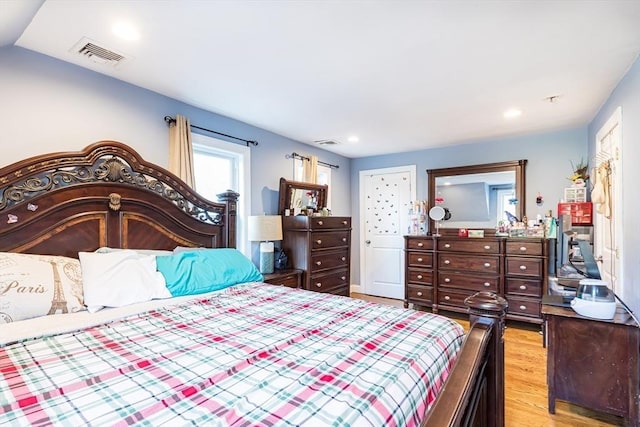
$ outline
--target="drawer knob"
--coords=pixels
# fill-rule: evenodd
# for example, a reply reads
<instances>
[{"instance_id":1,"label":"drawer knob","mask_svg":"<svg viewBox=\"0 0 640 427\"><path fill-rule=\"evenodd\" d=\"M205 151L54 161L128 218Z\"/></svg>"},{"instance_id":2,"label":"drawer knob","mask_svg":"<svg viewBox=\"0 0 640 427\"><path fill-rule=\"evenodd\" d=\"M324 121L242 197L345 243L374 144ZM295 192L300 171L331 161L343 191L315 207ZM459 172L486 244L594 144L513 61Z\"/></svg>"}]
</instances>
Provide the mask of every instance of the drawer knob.
<instances>
[{"instance_id":1,"label":"drawer knob","mask_svg":"<svg viewBox=\"0 0 640 427\"><path fill-rule=\"evenodd\" d=\"M344 236L342 239L342 242L346 242L347 240L346 236L345 238Z\"/></svg>"},{"instance_id":2,"label":"drawer knob","mask_svg":"<svg viewBox=\"0 0 640 427\"><path fill-rule=\"evenodd\" d=\"M488 282L484 282L483 286L484 285L485 287L489 287L492 285Z\"/></svg>"},{"instance_id":3,"label":"drawer knob","mask_svg":"<svg viewBox=\"0 0 640 427\"><path fill-rule=\"evenodd\" d=\"M323 225L323 221L321 220L320 220L318 221L318 225L321 225L319 226Z\"/></svg>"},{"instance_id":4,"label":"drawer knob","mask_svg":"<svg viewBox=\"0 0 640 427\"><path fill-rule=\"evenodd\" d=\"M317 242L318 245L321 245L322 244L322 240L320 239L318 239Z\"/></svg>"},{"instance_id":5,"label":"drawer knob","mask_svg":"<svg viewBox=\"0 0 640 427\"><path fill-rule=\"evenodd\" d=\"M520 305L519 308L521 310L526 310L526 306L524 305Z\"/></svg>"},{"instance_id":6,"label":"drawer knob","mask_svg":"<svg viewBox=\"0 0 640 427\"><path fill-rule=\"evenodd\" d=\"M520 251L526 252L525 251L528 249L526 247L522 246L521 248L520 246Z\"/></svg>"},{"instance_id":7,"label":"drawer knob","mask_svg":"<svg viewBox=\"0 0 640 427\"><path fill-rule=\"evenodd\" d=\"M419 247L423 247L425 245L421 242L420 242L416 245Z\"/></svg>"},{"instance_id":8,"label":"drawer knob","mask_svg":"<svg viewBox=\"0 0 640 427\"><path fill-rule=\"evenodd\" d=\"M520 285L519 288L521 290L525 290L527 289L526 285Z\"/></svg>"},{"instance_id":9,"label":"drawer knob","mask_svg":"<svg viewBox=\"0 0 640 427\"><path fill-rule=\"evenodd\" d=\"M490 248L490 246L489 245L485 245L484 248L485 250L489 250Z\"/></svg>"},{"instance_id":10,"label":"drawer knob","mask_svg":"<svg viewBox=\"0 0 640 427\"><path fill-rule=\"evenodd\" d=\"M321 282L317 282L319 283L316 283L316 286L319 288L321 288L322 285Z\"/></svg>"},{"instance_id":11,"label":"drawer knob","mask_svg":"<svg viewBox=\"0 0 640 427\"><path fill-rule=\"evenodd\" d=\"M449 300L451 299L450 296L449 297L448 295L443 298L448 301Z\"/></svg>"},{"instance_id":12,"label":"drawer knob","mask_svg":"<svg viewBox=\"0 0 640 427\"><path fill-rule=\"evenodd\" d=\"M450 248L451 246L451 245L447 243L443 246L446 248Z\"/></svg>"},{"instance_id":13,"label":"drawer knob","mask_svg":"<svg viewBox=\"0 0 640 427\"><path fill-rule=\"evenodd\" d=\"M484 267L488 268L492 265L491 264L487 262L488 263L484 263Z\"/></svg>"},{"instance_id":14,"label":"drawer knob","mask_svg":"<svg viewBox=\"0 0 640 427\"><path fill-rule=\"evenodd\" d=\"M345 276L341 276L341 280L344 281L346 280L346 277Z\"/></svg>"},{"instance_id":15,"label":"drawer knob","mask_svg":"<svg viewBox=\"0 0 640 427\"><path fill-rule=\"evenodd\" d=\"M346 257L342 256L344 257L341 257L341 261L346 261Z\"/></svg>"},{"instance_id":16,"label":"drawer knob","mask_svg":"<svg viewBox=\"0 0 640 427\"><path fill-rule=\"evenodd\" d=\"M519 268L520 270L524 271L528 268L524 265L521 265Z\"/></svg>"},{"instance_id":17,"label":"drawer knob","mask_svg":"<svg viewBox=\"0 0 640 427\"><path fill-rule=\"evenodd\" d=\"M317 265L319 266L323 263L321 261L317 261L316 264Z\"/></svg>"},{"instance_id":18,"label":"drawer knob","mask_svg":"<svg viewBox=\"0 0 640 427\"><path fill-rule=\"evenodd\" d=\"M449 278L445 278L444 281L446 283L450 283L451 279Z\"/></svg>"},{"instance_id":19,"label":"drawer knob","mask_svg":"<svg viewBox=\"0 0 640 427\"><path fill-rule=\"evenodd\" d=\"M343 225L347 225L348 223L348 221L344 220L342 222Z\"/></svg>"},{"instance_id":20,"label":"drawer knob","mask_svg":"<svg viewBox=\"0 0 640 427\"><path fill-rule=\"evenodd\" d=\"M420 297L424 294L421 292L417 292L417 296Z\"/></svg>"},{"instance_id":21,"label":"drawer knob","mask_svg":"<svg viewBox=\"0 0 640 427\"><path fill-rule=\"evenodd\" d=\"M444 260L444 264L448 264L446 265L450 264L450 260L446 259L448 260Z\"/></svg>"},{"instance_id":22,"label":"drawer knob","mask_svg":"<svg viewBox=\"0 0 640 427\"><path fill-rule=\"evenodd\" d=\"M417 274L417 279L419 279L419 280L423 278L423 276L419 274L418 276Z\"/></svg>"},{"instance_id":23,"label":"drawer knob","mask_svg":"<svg viewBox=\"0 0 640 427\"><path fill-rule=\"evenodd\" d=\"M423 258L418 258L417 261L419 262L423 262Z\"/></svg>"}]
</instances>

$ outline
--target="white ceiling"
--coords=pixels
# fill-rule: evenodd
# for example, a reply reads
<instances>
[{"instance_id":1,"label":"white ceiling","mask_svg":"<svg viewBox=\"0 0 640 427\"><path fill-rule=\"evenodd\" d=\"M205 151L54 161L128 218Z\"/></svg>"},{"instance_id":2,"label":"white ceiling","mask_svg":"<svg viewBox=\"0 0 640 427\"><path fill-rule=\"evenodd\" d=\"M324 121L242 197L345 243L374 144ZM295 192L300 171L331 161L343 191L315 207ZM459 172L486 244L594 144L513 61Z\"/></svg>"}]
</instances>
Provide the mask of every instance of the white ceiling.
<instances>
[{"instance_id":1,"label":"white ceiling","mask_svg":"<svg viewBox=\"0 0 640 427\"><path fill-rule=\"evenodd\" d=\"M541 132L581 126L589 122L640 53L640 0L468 1L337 0L333 1L177 0L156 1L0 0L0 44L14 44L75 64L306 143L329 139L341 144L322 147L351 158L420 149L501 136ZM84 36L105 47L125 54L130 59L117 68L96 64L69 50ZM111 32L115 21L125 21L137 27L141 38L134 42L121 40ZM504 110L514 107L522 109L522 117L510 120L503 119ZM358 135L360 142L347 142L350 135ZM559 96L553 103L545 97Z\"/></svg>"}]
</instances>

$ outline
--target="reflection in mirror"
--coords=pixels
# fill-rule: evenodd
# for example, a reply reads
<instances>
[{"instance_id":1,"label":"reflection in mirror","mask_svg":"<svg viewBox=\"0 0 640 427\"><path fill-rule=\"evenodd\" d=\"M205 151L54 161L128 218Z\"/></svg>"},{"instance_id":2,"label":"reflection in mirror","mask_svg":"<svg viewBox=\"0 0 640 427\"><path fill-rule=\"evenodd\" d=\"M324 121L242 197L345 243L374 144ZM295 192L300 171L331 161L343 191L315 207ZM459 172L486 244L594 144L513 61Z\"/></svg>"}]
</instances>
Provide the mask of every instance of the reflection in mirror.
<instances>
[{"instance_id":1,"label":"reflection in mirror","mask_svg":"<svg viewBox=\"0 0 640 427\"><path fill-rule=\"evenodd\" d=\"M328 186L297 181L288 180L284 178L280 178L279 203L278 214L285 215L285 210L289 209L292 216L301 210L312 210L316 212L326 207L326 198Z\"/></svg>"},{"instance_id":2,"label":"reflection in mirror","mask_svg":"<svg viewBox=\"0 0 640 427\"><path fill-rule=\"evenodd\" d=\"M446 207L451 213L451 219L444 225L455 228L491 228L496 226L500 220L508 221L506 211L515 216L515 173L510 171L479 174L446 176L436 178L436 200L441 201L439 206ZM509 202L512 199L514 203Z\"/></svg>"},{"instance_id":3,"label":"reflection in mirror","mask_svg":"<svg viewBox=\"0 0 640 427\"><path fill-rule=\"evenodd\" d=\"M524 168L526 164L526 160L507 162L428 170L429 186L429 206L440 206L448 209L451 213L451 219L440 223L440 228L449 228L454 229L461 228L484 229L489 232L494 231L500 221L508 221L514 218L521 219L525 211L524 178ZM433 231L433 221L429 227Z\"/></svg>"},{"instance_id":4,"label":"reflection in mirror","mask_svg":"<svg viewBox=\"0 0 640 427\"><path fill-rule=\"evenodd\" d=\"M296 188L291 188L291 201L290 208L311 209L315 211L318 209L318 200L319 190L311 190Z\"/></svg>"}]
</instances>

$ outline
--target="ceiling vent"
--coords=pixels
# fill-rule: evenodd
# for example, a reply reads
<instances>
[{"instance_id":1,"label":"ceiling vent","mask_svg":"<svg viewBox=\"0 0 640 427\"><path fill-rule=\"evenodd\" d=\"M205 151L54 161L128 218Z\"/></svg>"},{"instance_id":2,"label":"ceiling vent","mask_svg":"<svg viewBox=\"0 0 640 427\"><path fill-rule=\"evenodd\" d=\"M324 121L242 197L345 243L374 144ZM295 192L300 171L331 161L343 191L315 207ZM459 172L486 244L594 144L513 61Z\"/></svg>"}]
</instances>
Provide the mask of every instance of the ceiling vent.
<instances>
[{"instance_id":1,"label":"ceiling vent","mask_svg":"<svg viewBox=\"0 0 640 427\"><path fill-rule=\"evenodd\" d=\"M338 141L329 139L325 139L323 140L318 140L314 141L315 144L322 145L338 145L340 144Z\"/></svg>"},{"instance_id":2,"label":"ceiling vent","mask_svg":"<svg viewBox=\"0 0 640 427\"><path fill-rule=\"evenodd\" d=\"M85 37L84 37L72 47L71 52L76 53L97 64L104 64L113 67L117 67L128 60L125 55L112 49L109 49L99 45L94 41Z\"/></svg>"}]
</instances>

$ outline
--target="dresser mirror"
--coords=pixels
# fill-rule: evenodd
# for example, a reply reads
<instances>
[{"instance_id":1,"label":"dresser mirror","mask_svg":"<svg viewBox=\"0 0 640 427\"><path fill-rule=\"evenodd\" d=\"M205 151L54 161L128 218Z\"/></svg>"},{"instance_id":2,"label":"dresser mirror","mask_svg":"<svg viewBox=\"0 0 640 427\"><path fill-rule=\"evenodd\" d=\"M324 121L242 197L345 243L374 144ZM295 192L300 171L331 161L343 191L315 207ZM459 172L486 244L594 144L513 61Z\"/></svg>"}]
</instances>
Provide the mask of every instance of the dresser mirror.
<instances>
[{"instance_id":1,"label":"dresser mirror","mask_svg":"<svg viewBox=\"0 0 640 427\"><path fill-rule=\"evenodd\" d=\"M427 170L428 178L428 198L430 207L439 206L448 209L451 214L451 219L438 223L440 234L454 234L461 228L485 230L485 235L494 233L499 221L516 218L521 221L525 212L525 168L527 160L514 161ZM430 219L429 230L436 230L434 221Z\"/></svg>"},{"instance_id":2,"label":"dresser mirror","mask_svg":"<svg viewBox=\"0 0 640 427\"><path fill-rule=\"evenodd\" d=\"M328 185L321 185L304 182L288 180L281 177L279 189L279 206L278 211L280 215L285 215L285 210L289 209L292 216L299 211L313 210L315 213L326 206L326 201Z\"/></svg>"}]
</instances>

